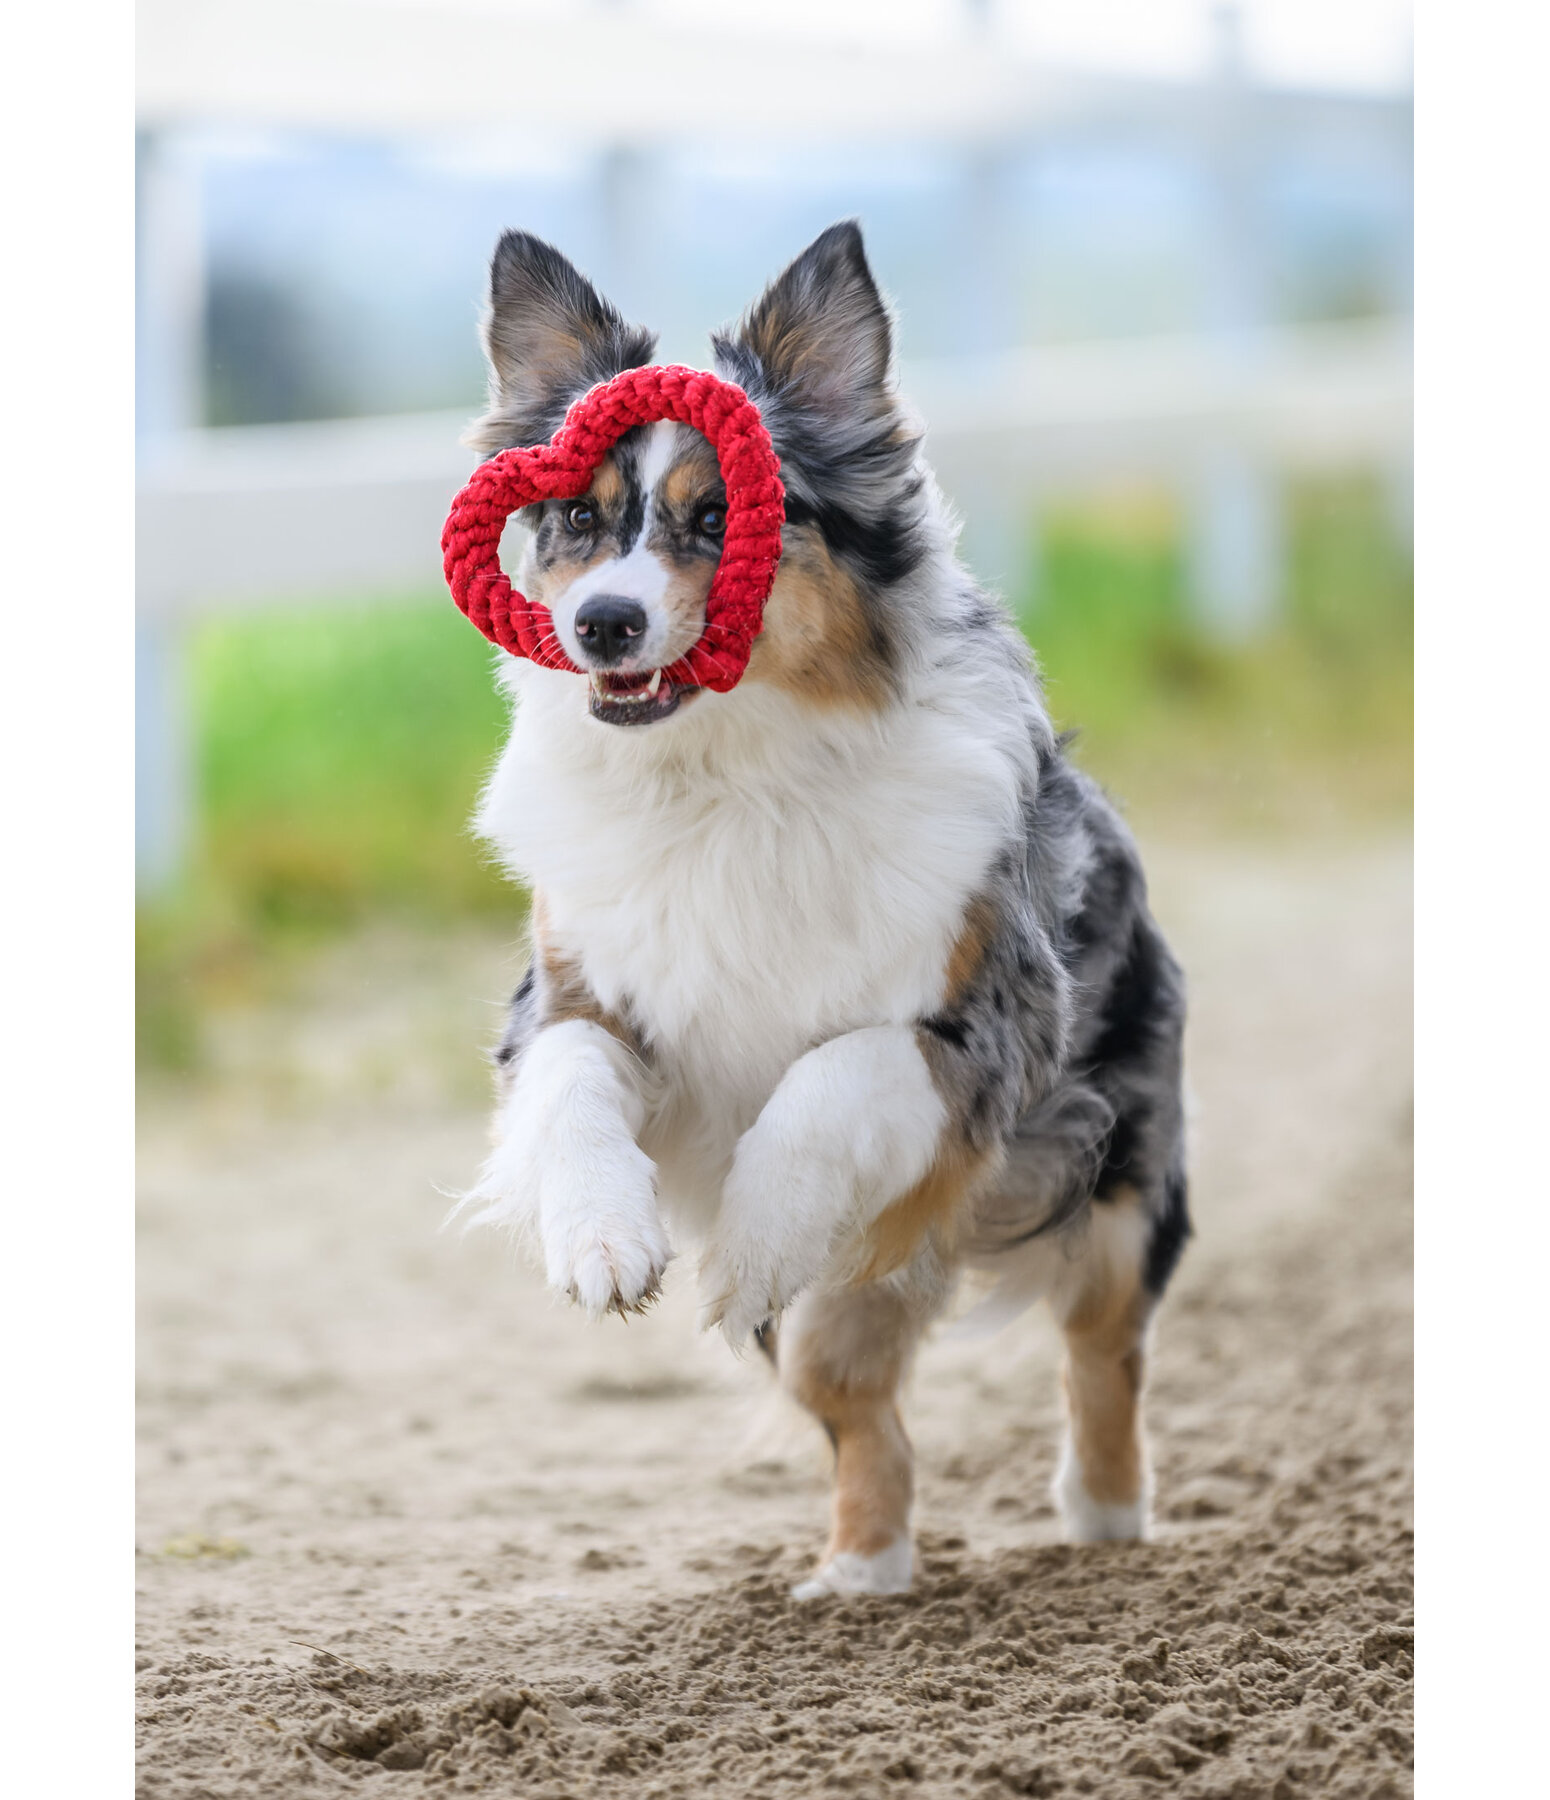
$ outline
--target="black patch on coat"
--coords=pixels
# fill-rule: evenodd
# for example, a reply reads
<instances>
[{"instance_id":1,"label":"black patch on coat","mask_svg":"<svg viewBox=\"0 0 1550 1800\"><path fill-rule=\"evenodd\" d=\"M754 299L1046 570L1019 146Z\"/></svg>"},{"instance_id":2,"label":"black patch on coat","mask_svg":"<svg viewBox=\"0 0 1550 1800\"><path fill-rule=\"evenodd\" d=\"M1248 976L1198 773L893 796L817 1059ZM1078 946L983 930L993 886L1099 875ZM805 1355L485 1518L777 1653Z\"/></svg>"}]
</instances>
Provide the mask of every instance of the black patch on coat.
<instances>
[{"instance_id":1,"label":"black patch on coat","mask_svg":"<svg viewBox=\"0 0 1550 1800\"><path fill-rule=\"evenodd\" d=\"M643 486L637 445L631 444L625 457L619 459L625 485L625 495L622 515L616 528L615 535L621 547L620 556L627 555L634 549L644 529L647 501L648 497Z\"/></svg>"},{"instance_id":2,"label":"black patch on coat","mask_svg":"<svg viewBox=\"0 0 1550 1800\"><path fill-rule=\"evenodd\" d=\"M1116 1118L1105 1141L1103 1159L1093 1187L1093 1198L1105 1201L1112 1200L1121 1187L1137 1185L1138 1177L1134 1164L1141 1142L1142 1131L1150 1116L1150 1109L1138 1101L1133 1107Z\"/></svg>"},{"instance_id":3,"label":"black patch on coat","mask_svg":"<svg viewBox=\"0 0 1550 1800\"><path fill-rule=\"evenodd\" d=\"M891 446L886 456L841 457L838 446L824 446L819 429L781 426L777 415L778 437L771 433L786 478L800 470L810 488L824 497L809 502L788 492L787 517L793 525L807 523L816 526L830 552L868 588L886 588L906 578L920 566L927 548L921 517L921 479L912 469L915 443L908 443L908 456ZM845 504L846 486L870 460L890 484L889 498L873 516L867 516L856 502Z\"/></svg>"},{"instance_id":4,"label":"black patch on coat","mask_svg":"<svg viewBox=\"0 0 1550 1800\"><path fill-rule=\"evenodd\" d=\"M536 965L529 964L509 1004L506 1024L494 1054L494 1060L499 1067L506 1068L514 1061L530 1041L536 1027L537 1000L536 987Z\"/></svg>"},{"instance_id":5,"label":"black patch on coat","mask_svg":"<svg viewBox=\"0 0 1550 1800\"><path fill-rule=\"evenodd\" d=\"M1140 876L1133 857L1121 844L1111 844L1099 848L1085 883L1081 907L1066 923L1067 941L1077 953L1085 952L1108 937L1117 922L1134 913L1139 896Z\"/></svg>"},{"instance_id":6,"label":"black patch on coat","mask_svg":"<svg viewBox=\"0 0 1550 1800\"><path fill-rule=\"evenodd\" d=\"M604 508L599 500L589 499L595 515L594 525L580 532L571 532L565 521L568 510L578 502L579 495L539 502L524 511L535 534L533 549L537 567L550 572L567 562L589 559L605 548L621 558L629 554L643 535L648 498L641 481L640 452L645 427L636 427L619 439L608 455L620 479L620 495L610 511Z\"/></svg>"},{"instance_id":7,"label":"black patch on coat","mask_svg":"<svg viewBox=\"0 0 1550 1800\"><path fill-rule=\"evenodd\" d=\"M1111 983L1102 1010L1099 1035L1090 1054L1095 1067L1135 1061L1147 1052L1161 1023L1169 1016L1171 995L1157 934L1144 919L1138 919L1133 927L1127 952Z\"/></svg>"},{"instance_id":8,"label":"black patch on coat","mask_svg":"<svg viewBox=\"0 0 1550 1800\"><path fill-rule=\"evenodd\" d=\"M1187 1182L1181 1170L1175 1169L1169 1171L1164 1184L1162 1209L1152 1217L1143 1271L1143 1279L1147 1291L1155 1297L1160 1297L1172 1276L1192 1231L1187 1202Z\"/></svg>"},{"instance_id":9,"label":"black patch on coat","mask_svg":"<svg viewBox=\"0 0 1550 1800\"><path fill-rule=\"evenodd\" d=\"M966 1047L969 1036L968 1026L958 1016L943 1013L924 1018L920 1022L920 1028L959 1051Z\"/></svg>"}]
</instances>

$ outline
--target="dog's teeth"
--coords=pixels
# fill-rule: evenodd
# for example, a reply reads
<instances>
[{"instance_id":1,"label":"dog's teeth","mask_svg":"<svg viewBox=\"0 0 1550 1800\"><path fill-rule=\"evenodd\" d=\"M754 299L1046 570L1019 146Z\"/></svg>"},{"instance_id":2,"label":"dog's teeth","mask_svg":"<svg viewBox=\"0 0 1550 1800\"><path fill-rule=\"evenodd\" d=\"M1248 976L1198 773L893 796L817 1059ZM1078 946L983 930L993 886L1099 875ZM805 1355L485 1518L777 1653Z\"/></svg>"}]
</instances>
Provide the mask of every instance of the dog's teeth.
<instances>
[{"instance_id":1,"label":"dog's teeth","mask_svg":"<svg viewBox=\"0 0 1550 1800\"><path fill-rule=\"evenodd\" d=\"M653 698L659 693L662 677L662 669L657 669L653 673L647 685L647 694Z\"/></svg>"},{"instance_id":2,"label":"dog's teeth","mask_svg":"<svg viewBox=\"0 0 1550 1800\"><path fill-rule=\"evenodd\" d=\"M608 691L606 687L604 677L601 672L595 670L591 672L592 686L599 697L605 700L608 698Z\"/></svg>"}]
</instances>

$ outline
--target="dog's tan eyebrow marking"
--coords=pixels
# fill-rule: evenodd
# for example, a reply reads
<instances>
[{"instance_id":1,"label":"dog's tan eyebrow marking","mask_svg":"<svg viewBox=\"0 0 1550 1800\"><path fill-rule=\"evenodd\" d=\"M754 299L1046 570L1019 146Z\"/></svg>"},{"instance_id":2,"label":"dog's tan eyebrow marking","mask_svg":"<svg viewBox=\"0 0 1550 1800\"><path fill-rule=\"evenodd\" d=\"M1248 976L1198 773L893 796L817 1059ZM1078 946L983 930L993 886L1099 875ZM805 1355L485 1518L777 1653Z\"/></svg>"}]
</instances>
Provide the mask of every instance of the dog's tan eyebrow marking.
<instances>
[{"instance_id":1,"label":"dog's tan eyebrow marking","mask_svg":"<svg viewBox=\"0 0 1550 1800\"><path fill-rule=\"evenodd\" d=\"M625 483L622 473L612 458L606 458L596 469L588 493L596 504L609 511L615 510L622 504L625 494Z\"/></svg>"},{"instance_id":2,"label":"dog's tan eyebrow marking","mask_svg":"<svg viewBox=\"0 0 1550 1800\"><path fill-rule=\"evenodd\" d=\"M714 453L707 441L697 436L686 453L680 457L668 471L661 484L661 501L670 512L686 513L706 492L715 488L720 482L720 470Z\"/></svg>"}]
</instances>

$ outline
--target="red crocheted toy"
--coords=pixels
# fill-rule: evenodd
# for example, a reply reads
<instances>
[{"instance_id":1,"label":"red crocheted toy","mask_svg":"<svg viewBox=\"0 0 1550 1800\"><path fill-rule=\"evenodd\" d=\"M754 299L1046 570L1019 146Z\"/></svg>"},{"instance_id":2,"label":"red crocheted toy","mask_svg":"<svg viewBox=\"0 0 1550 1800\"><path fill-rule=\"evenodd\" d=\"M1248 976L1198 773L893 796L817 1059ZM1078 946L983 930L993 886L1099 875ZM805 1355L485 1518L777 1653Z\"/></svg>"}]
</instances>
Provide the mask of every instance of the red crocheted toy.
<instances>
[{"instance_id":1,"label":"red crocheted toy","mask_svg":"<svg viewBox=\"0 0 1550 1800\"><path fill-rule=\"evenodd\" d=\"M543 667L579 672L560 644L548 609L515 591L499 564L500 538L509 513L536 501L582 495L607 451L630 428L666 418L686 423L702 433L715 449L726 489L726 513L721 557L707 597L705 630L690 651L663 673L680 685L727 691L741 678L757 635L780 555L785 503L777 459L757 408L740 388L708 373L674 365L629 369L577 399L550 444L506 450L481 465L454 501L442 537L445 576L457 604L482 633L514 655L525 655Z\"/></svg>"}]
</instances>

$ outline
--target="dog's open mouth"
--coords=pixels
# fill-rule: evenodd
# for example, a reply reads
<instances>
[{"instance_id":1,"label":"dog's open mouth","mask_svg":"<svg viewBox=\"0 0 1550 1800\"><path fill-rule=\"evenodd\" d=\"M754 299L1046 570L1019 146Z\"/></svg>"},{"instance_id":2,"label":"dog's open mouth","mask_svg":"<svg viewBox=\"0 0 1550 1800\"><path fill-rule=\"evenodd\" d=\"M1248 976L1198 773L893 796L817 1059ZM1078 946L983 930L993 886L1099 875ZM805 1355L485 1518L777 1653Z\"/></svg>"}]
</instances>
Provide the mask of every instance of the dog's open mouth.
<instances>
[{"instance_id":1,"label":"dog's open mouth","mask_svg":"<svg viewBox=\"0 0 1550 1800\"><path fill-rule=\"evenodd\" d=\"M589 703L592 716L610 724L639 725L658 721L673 713L683 699L699 691L696 687L681 685L660 670L633 673L592 672Z\"/></svg>"}]
</instances>

